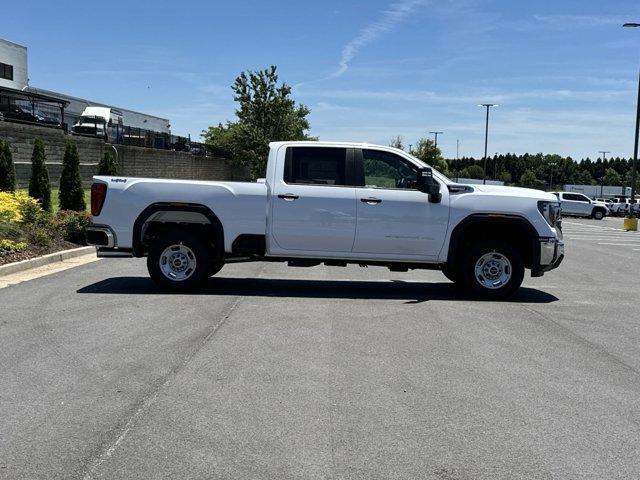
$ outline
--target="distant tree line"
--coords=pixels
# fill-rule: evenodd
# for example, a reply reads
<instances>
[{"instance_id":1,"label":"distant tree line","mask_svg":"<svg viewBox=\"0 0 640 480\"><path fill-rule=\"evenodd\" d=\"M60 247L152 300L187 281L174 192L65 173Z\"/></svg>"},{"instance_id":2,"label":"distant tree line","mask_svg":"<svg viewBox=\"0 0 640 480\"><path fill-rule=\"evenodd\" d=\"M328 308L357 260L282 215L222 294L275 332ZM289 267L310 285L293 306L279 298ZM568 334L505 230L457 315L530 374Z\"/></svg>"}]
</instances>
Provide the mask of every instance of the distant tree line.
<instances>
[{"instance_id":1,"label":"distant tree line","mask_svg":"<svg viewBox=\"0 0 640 480\"><path fill-rule=\"evenodd\" d=\"M570 157L565 157L554 154L525 154L519 155L508 153L487 158L487 178L500 180L506 183L541 189L568 184L602 185L609 186L631 186L631 172L632 160L617 157L603 160L599 157L596 161L589 158L576 161ZM449 173L451 177L475 178L480 179L483 175L483 159L478 159L471 157L463 157L458 160L446 160L449 167Z\"/></svg>"}]
</instances>

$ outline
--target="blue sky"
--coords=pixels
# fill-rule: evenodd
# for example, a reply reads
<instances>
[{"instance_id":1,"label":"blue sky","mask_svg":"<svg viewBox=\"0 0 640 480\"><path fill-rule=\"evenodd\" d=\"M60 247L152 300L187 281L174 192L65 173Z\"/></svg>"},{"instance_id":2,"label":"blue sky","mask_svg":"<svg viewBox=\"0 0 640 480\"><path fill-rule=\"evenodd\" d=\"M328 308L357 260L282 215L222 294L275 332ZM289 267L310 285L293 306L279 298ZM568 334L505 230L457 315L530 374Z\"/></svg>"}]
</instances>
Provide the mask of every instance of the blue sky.
<instances>
[{"instance_id":1,"label":"blue sky","mask_svg":"<svg viewBox=\"0 0 640 480\"><path fill-rule=\"evenodd\" d=\"M197 137L203 128L233 118L234 104L229 86L240 71L277 65L282 79L294 86L294 99L311 107L311 133L325 140L355 140L387 144L393 135L402 135L408 145L431 130L445 131L438 141L447 157L456 157L456 139L460 139L460 155L483 156L484 112L476 104L490 101L501 105L491 113L489 152L543 152L595 158L600 150L611 150L612 155L631 156L638 70L640 66L640 29L622 29L623 21L640 21L640 3L636 0L516 0L276 1L223 1L141 2L111 0L107 2L33 1L5 5L0 36L28 46L30 85L85 97L170 118L173 132Z\"/></svg>"}]
</instances>

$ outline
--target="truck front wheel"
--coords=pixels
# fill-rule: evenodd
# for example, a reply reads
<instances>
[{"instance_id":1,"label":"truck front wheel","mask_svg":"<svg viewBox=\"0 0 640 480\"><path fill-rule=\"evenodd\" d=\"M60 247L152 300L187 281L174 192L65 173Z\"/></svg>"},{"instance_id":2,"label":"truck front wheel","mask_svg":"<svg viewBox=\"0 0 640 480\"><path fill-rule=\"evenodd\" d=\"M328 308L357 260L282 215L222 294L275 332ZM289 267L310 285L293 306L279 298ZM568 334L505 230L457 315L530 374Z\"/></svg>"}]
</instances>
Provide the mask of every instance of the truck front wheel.
<instances>
[{"instance_id":1,"label":"truck front wheel","mask_svg":"<svg viewBox=\"0 0 640 480\"><path fill-rule=\"evenodd\" d=\"M461 276L463 284L470 292L484 298L491 299L501 299L512 295L520 286L524 277L524 266L521 254L509 244L501 241L484 241L471 246L467 251L462 261L461 268Z\"/></svg>"},{"instance_id":2,"label":"truck front wheel","mask_svg":"<svg viewBox=\"0 0 640 480\"><path fill-rule=\"evenodd\" d=\"M152 279L157 285L166 290L180 292L192 291L202 286L210 274L211 262L211 255L207 245L196 235L185 231L178 233L166 233L156 238L150 246L147 261L147 268Z\"/></svg>"}]
</instances>

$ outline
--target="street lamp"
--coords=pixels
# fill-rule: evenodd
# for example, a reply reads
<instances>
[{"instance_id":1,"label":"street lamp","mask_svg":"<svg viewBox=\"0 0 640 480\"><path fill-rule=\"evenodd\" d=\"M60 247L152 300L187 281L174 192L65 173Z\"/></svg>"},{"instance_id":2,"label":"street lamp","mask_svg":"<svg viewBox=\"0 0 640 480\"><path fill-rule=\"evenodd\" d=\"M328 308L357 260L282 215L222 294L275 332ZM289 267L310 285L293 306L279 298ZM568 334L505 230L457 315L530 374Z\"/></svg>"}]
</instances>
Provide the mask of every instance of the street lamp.
<instances>
[{"instance_id":1,"label":"street lamp","mask_svg":"<svg viewBox=\"0 0 640 480\"><path fill-rule=\"evenodd\" d=\"M601 193L600 197L603 197L603 188L604 174L607 172L604 170L604 166L606 159L606 154L610 153L610 151L600 151L597 153L601 153L602 154L603 168L603 174L600 179L601 187Z\"/></svg>"},{"instance_id":2,"label":"street lamp","mask_svg":"<svg viewBox=\"0 0 640 480\"><path fill-rule=\"evenodd\" d=\"M637 112L636 118L635 137L634 150L634 154L632 166L631 193L631 199L635 200L636 175L637 167L638 151L638 147L640 131L640 76L639 74L638 89ZM640 27L640 23L625 23L622 27L628 27L632 28L636 27ZM629 217L633 218L633 209L630 209Z\"/></svg>"},{"instance_id":3,"label":"street lamp","mask_svg":"<svg viewBox=\"0 0 640 480\"><path fill-rule=\"evenodd\" d=\"M484 158L483 175L483 184L486 184L486 175L487 159L488 137L489 113L490 108L500 106L496 104L492 104L487 103L483 104L480 104L477 106L486 108L486 117L485 140Z\"/></svg>"},{"instance_id":4,"label":"street lamp","mask_svg":"<svg viewBox=\"0 0 640 480\"><path fill-rule=\"evenodd\" d=\"M437 148L437 142L438 136L439 134L443 134L445 132L439 131L432 131L428 133L434 134L435 137L434 142L434 147Z\"/></svg>"}]
</instances>

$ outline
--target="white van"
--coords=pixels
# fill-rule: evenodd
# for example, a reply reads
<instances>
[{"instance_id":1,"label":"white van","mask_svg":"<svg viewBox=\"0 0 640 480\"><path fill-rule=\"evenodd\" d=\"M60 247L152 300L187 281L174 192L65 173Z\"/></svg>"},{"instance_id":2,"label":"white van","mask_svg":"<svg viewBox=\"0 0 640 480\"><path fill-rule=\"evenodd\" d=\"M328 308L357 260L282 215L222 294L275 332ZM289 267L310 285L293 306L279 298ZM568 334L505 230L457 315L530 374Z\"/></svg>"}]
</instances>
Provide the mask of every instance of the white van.
<instances>
[{"instance_id":1,"label":"white van","mask_svg":"<svg viewBox=\"0 0 640 480\"><path fill-rule=\"evenodd\" d=\"M78 134L98 136L104 138L105 142L109 140L109 131L117 125L123 126L123 115L121 111L107 107L86 107L79 119L73 126L73 132Z\"/></svg>"}]
</instances>

